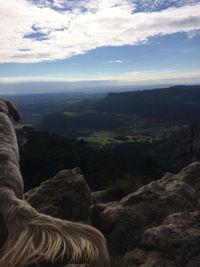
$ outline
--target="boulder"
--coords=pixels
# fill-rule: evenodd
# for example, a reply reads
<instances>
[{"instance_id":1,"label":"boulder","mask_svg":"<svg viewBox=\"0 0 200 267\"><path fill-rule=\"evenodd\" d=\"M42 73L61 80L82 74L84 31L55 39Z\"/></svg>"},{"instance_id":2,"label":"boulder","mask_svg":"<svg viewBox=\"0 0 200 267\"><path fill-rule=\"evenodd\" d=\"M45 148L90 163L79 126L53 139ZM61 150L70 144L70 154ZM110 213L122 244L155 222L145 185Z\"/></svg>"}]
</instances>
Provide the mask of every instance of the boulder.
<instances>
[{"instance_id":1,"label":"boulder","mask_svg":"<svg viewBox=\"0 0 200 267\"><path fill-rule=\"evenodd\" d=\"M60 218L78 221L87 221L91 220L92 225L101 230L106 236L111 257L111 267L195 267L200 266L200 202L200 162L195 162L182 170L179 174L166 173L160 180L154 181L142 187L138 190L130 194L118 201L114 201L107 203L107 192L105 191L91 193L86 183L84 178L80 173L79 169L74 169L70 171L61 171L53 178L41 184L41 186L30 191L25 195L30 204L40 211ZM52 267L58 267L63 265L54 265L53 263ZM91 212L90 216L90 206L92 202ZM46 267L46 265L39 266Z\"/></svg>"},{"instance_id":2,"label":"boulder","mask_svg":"<svg viewBox=\"0 0 200 267\"><path fill-rule=\"evenodd\" d=\"M29 191L25 195L25 199L35 208L40 212L59 218L64 219L75 221L87 222L89 217L91 201L91 192L85 180L83 175L80 174L80 168L75 168L72 170L63 170L61 171L51 179L48 180L42 183L40 186Z\"/></svg>"},{"instance_id":3,"label":"boulder","mask_svg":"<svg viewBox=\"0 0 200 267\"><path fill-rule=\"evenodd\" d=\"M165 219L161 225L147 229L143 234L141 242L140 247L133 250L125 255L126 260L128 260L129 264L135 266L136 261L139 266L149 266L147 267L156 266L164 266L168 267L175 266L179 266L192 267L199 266L200 252L200 228L199 224L200 220L200 211L195 211L193 212L189 212L177 213L169 216Z\"/></svg>"},{"instance_id":4,"label":"boulder","mask_svg":"<svg viewBox=\"0 0 200 267\"><path fill-rule=\"evenodd\" d=\"M110 198L108 192L108 190L102 190L100 191L92 192L92 204L101 203L103 203L110 202Z\"/></svg>"},{"instance_id":5,"label":"boulder","mask_svg":"<svg viewBox=\"0 0 200 267\"><path fill-rule=\"evenodd\" d=\"M133 193L116 202L112 202L105 204L99 203L92 206L91 219L92 224L98 228L106 235L110 252L114 256L122 255L129 264L128 266L148 267L159 266L174 267L189 266L200 266L199 262L200 256L200 212L199 208L200 190L200 163L196 162L183 169L180 173L175 175L168 173L160 180L152 182Z\"/></svg>"}]
</instances>

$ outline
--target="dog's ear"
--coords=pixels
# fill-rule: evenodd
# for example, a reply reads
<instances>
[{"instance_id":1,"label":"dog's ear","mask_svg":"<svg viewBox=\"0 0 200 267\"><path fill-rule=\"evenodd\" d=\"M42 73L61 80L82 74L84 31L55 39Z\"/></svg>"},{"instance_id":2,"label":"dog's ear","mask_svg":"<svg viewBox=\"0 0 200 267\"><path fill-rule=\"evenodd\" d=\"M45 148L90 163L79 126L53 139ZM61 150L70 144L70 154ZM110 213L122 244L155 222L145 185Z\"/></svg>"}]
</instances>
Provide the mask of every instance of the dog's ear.
<instances>
[{"instance_id":1,"label":"dog's ear","mask_svg":"<svg viewBox=\"0 0 200 267\"><path fill-rule=\"evenodd\" d=\"M6 101L6 103L8 107L9 115L17 122L21 119L21 115L19 111L14 103L10 101Z\"/></svg>"}]
</instances>

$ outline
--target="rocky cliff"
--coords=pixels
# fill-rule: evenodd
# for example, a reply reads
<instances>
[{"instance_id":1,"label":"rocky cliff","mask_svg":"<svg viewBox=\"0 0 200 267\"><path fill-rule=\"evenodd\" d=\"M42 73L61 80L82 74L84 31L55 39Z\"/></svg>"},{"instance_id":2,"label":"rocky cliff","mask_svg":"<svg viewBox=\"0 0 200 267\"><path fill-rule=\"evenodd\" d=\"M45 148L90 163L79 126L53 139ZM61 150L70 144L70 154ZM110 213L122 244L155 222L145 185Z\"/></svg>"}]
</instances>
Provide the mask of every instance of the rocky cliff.
<instances>
[{"instance_id":1,"label":"rocky cliff","mask_svg":"<svg viewBox=\"0 0 200 267\"><path fill-rule=\"evenodd\" d=\"M107 238L109 251L113 260L112 266L122 267L126 266L135 267L196 267L200 266L200 212L199 208L200 190L200 162L196 162L191 164L176 175L168 173L158 181L154 181L120 200L107 203L104 200L104 192L92 193L88 187L83 176L82 176L77 168L70 171L61 171L53 178L43 183L38 187L26 193L25 198L37 209L43 212L60 218L86 222L91 222L91 224L101 230Z\"/></svg>"}]
</instances>

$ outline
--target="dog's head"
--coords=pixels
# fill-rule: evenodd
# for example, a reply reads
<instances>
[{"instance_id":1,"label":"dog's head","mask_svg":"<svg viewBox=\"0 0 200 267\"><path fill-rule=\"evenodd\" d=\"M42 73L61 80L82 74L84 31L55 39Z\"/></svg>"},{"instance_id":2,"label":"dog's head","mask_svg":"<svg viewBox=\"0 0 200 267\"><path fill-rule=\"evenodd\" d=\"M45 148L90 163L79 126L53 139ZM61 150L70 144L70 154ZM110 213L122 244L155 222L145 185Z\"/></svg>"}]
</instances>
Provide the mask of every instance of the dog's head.
<instances>
[{"instance_id":1,"label":"dog's head","mask_svg":"<svg viewBox=\"0 0 200 267\"><path fill-rule=\"evenodd\" d=\"M10 101L2 99L0 99L0 109L4 110L2 111L6 113L7 113L9 117L11 117L17 122L21 119L21 115L19 111L14 103Z\"/></svg>"}]
</instances>

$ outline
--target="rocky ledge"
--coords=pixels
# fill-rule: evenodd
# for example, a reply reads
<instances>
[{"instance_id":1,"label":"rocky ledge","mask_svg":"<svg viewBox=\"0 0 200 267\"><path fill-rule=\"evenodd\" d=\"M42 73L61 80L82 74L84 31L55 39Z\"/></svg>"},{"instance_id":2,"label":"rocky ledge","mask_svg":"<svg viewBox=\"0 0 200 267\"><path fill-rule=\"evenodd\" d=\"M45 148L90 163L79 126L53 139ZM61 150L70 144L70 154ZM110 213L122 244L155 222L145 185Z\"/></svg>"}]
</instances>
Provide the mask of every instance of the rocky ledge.
<instances>
[{"instance_id":1,"label":"rocky ledge","mask_svg":"<svg viewBox=\"0 0 200 267\"><path fill-rule=\"evenodd\" d=\"M121 258L112 266L149 267L196 267L200 266L200 212L199 208L200 190L200 162L195 162L186 167L178 174L167 173L164 177L159 180L152 182L120 200L107 203L98 203L97 199L101 200L101 197L97 198L97 194L92 193L88 187L83 176L79 172L77 168L71 171L61 171L53 178L41 184L41 186L26 193L25 197L30 204L40 211L60 218L87 222L91 221L91 224L101 230L107 238L108 246L111 256L115 259ZM95 195L95 201L91 200Z\"/></svg>"}]
</instances>

